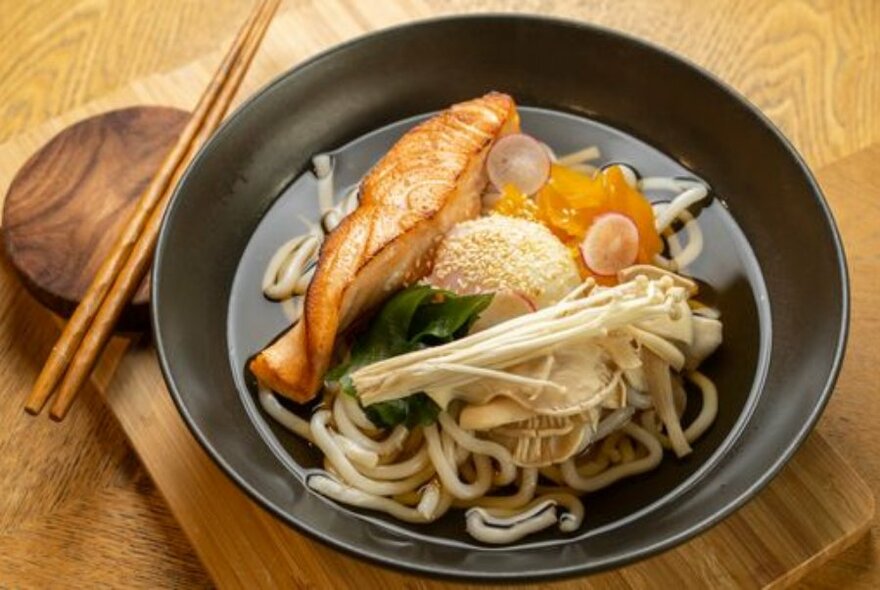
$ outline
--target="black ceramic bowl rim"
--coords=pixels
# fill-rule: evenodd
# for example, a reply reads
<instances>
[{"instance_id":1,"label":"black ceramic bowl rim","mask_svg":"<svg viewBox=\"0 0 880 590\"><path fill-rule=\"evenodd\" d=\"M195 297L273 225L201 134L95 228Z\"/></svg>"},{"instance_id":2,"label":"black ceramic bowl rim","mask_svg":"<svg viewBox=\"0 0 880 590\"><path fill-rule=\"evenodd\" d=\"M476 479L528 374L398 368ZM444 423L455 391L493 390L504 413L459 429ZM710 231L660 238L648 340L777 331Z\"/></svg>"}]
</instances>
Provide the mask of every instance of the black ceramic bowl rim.
<instances>
[{"instance_id":1,"label":"black ceramic bowl rim","mask_svg":"<svg viewBox=\"0 0 880 590\"><path fill-rule=\"evenodd\" d=\"M151 280L151 317L161 369L173 400L189 429L215 463L243 490L260 505L285 523L339 550L396 569L435 576L488 582L497 581L514 582L555 578L602 571L654 555L681 543L713 526L742 506L774 478L808 436L828 402L839 374L847 342L850 312L849 278L842 241L829 207L816 181L800 155L787 139L766 116L746 99L715 76L696 64L663 48L629 35L584 22L545 16L502 14L475 14L424 19L375 31L334 46L309 58L283 73L241 104L197 154L178 184L164 216L159 236ZM444 23L469 22L478 20L537 21L547 24L580 29L589 34L609 36L623 43L660 54L708 81L741 105L778 141L799 169L828 226L840 277L840 328L827 378L821 388L817 402L802 427L774 463L737 496L710 516L653 545L623 552L619 555L585 565L577 564L531 575L466 572L433 564L402 566L391 559L376 555L357 546L347 544L322 531L299 522L265 497L238 473L211 444L187 408L171 369L159 319L163 304L160 295L162 278L159 273L167 255L168 222L180 200L182 187L186 184L196 164L207 155L241 115L263 96L287 78L340 52L367 40L404 29ZM741 418L717 452L708 461L715 464L742 430ZM694 476L692 484L702 479Z\"/></svg>"}]
</instances>

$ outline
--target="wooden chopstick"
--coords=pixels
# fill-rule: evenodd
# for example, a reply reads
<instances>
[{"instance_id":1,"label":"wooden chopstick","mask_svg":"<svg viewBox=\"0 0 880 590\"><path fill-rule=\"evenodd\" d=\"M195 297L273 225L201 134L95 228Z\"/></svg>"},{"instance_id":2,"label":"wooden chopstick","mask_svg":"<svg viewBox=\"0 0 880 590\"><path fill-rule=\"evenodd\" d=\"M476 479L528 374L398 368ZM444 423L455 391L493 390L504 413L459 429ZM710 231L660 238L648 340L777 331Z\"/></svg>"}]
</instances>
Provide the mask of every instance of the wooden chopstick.
<instances>
[{"instance_id":1,"label":"wooden chopstick","mask_svg":"<svg viewBox=\"0 0 880 590\"><path fill-rule=\"evenodd\" d=\"M32 414L38 414L62 377L103 301L134 247L149 218L150 214L171 184L172 178L186 156L190 147L228 78L259 15L266 8L264 0L254 8L233 42L175 145L163 161L158 172L139 199L134 211L112 249L102 263L76 310L68 321L36 381L25 405L25 410Z\"/></svg>"},{"instance_id":2,"label":"wooden chopstick","mask_svg":"<svg viewBox=\"0 0 880 590\"><path fill-rule=\"evenodd\" d=\"M78 392L96 364L124 307L134 295L151 265L154 251L165 208L173 192L173 188L187 168L182 165L176 172L171 184L151 216L132 252L100 307L90 327L72 360L58 389L57 395L50 409L50 417L55 420L63 419ZM253 59L280 0L267 0L268 8L258 19L253 32L243 49L240 60L230 74L229 79L217 99L215 106L208 114L204 124L189 149L185 161L189 162L222 121Z\"/></svg>"},{"instance_id":3,"label":"wooden chopstick","mask_svg":"<svg viewBox=\"0 0 880 590\"><path fill-rule=\"evenodd\" d=\"M87 378L109 337L122 309L128 302L149 268L161 218L174 187L198 149L221 122L255 54L280 0L261 0L248 17L195 109L189 122L147 189L141 196L129 221L62 333L38 378L24 408L33 415L39 413L60 379L64 376L58 399L53 405L51 415L55 420L63 418L82 383Z\"/></svg>"}]
</instances>

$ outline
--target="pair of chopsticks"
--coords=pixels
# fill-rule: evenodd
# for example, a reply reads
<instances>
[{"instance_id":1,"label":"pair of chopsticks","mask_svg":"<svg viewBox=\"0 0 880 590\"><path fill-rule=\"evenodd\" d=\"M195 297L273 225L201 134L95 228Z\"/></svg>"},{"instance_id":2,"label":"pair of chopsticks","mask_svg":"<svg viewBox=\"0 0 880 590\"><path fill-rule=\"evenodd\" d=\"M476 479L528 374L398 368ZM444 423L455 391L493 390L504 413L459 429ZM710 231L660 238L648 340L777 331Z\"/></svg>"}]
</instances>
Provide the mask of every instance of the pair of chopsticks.
<instances>
[{"instance_id":1,"label":"pair of chopsticks","mask_svg":"<svg viewBox=\"0 0 880 590\"><path fill-rule=\"evenodd\" d=\"M123 309L132 298L150 268L163 214L175 187L193 157L222 121L252 61L276 10L280 0L259 0L233 42L175 145L165 158L158 172L139 199L131 216L114 246L103 262L83 298L68 322L37 379L25 405L26 412L38 415L56 388L57 395L50 409L50 418L60 421L65 417L76 395L91 373L107 343Z\"/></svg>"}]
</instances>

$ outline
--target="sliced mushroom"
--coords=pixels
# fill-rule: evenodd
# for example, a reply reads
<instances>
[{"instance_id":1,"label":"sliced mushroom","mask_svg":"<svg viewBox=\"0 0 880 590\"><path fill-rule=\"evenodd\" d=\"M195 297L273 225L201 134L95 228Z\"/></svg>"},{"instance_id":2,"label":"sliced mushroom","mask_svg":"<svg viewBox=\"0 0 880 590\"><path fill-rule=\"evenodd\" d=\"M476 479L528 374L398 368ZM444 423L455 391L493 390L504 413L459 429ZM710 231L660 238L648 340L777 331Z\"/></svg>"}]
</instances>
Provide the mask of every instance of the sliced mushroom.
<instances>
[{"instance_id":1,"label":"sliced mushroom","mask_svg":"<svg viewBox=\"0 0 880 590\"><path fill-rule=\"evenodd\" d=\"M601 406L603 409L618 409L624 407L626 404L626 386L622 379L618 380L616 388L613 394L606 397Z\"/></svg>"},{"instance_id":2,"label":"sliced mushroom","mask_svg":"<svg viewBox=\"0 0 880 590\"><path fill-rule=\"evenodd\" d=\"M477 507L469 509L466 514L466 529L471 536L479 541L489 544L507 544L554 525L557 521L556 502L552 500L547 500L531 507L519 513L506 517L494 516L490 510Z\"/></svg>"},{"instance_id":3,"label":"sliced mushroom","mask_svg":"<svg viewBox=\"0 0 880 590\"><path fill-rule=\"evenodd\" d=\"M597 339L597 343L604 348L609 355L616 366L624 370L633 369L640 367L642 363L638 353L638 346L631 335L620 332L616 332L604 338Z\"/></svg>"},{"instance_id":4,"label":"sliced mushroom","mask_svg":"<svg viewBox=\"0 0 880 590\"><path fill-rule=\"evenodd\" d=\"M648 392L648 386L644 371L644 367L640 367L633 369L628 369L623 372L625 383L634 389L640 392Z\"/></svg>"},{"instance_id":5,"label":"sliced mushroom","mask_svg":"<svg viewBox=\"0 0 880 590\"><path fill-rule=\"evenodd\" d=\"M631 326L626 329L638 341L642 354L647 349L659 357L666 363L678 371L682 369L685 363L685 357L679 348L667 340L650 332ZM642 357L644 362L644 353Z\"/></svg>"},{"instance_id":6,"label":"sliced mushroom","mask_svg":"<svg viewBox=\"0 0 880 590\"><path fill-rule=\"evenodd\" d=\"M477 405L465 405L459 417L459 424L464 430L483 431L504 425L529 419L535 413L507 397L496 397L485 404Z\"/></svg>"},{"instance_id":7,"label":"sliced mushroom","mask_svg":"<svg viewBox=\"0 0 880 590\"><path fill-rule=\"evenodd\" d=\"M673 398L676 414L680 421L686 409L687 400L687 396L680 376L677 374L672 376L672 386Z\"/></svg>"},{"instance_id":8,"label":"sliced mushroom","mask_svg":"<svg viewBox=\"0 0 880 590\"><path fill-rule=\"evenodd\" d=\"M694 370L702 361L713 353L720 345L722 341L722 324L719 320L695 315L692 317L694 336L692 344L684 348L685 360L685 368L689 370Z\"/></svg>"},{"instance_id":9,"label":"sliced mushroom","mask_svg":"<svg viewBox=\"0 0 880 590\"><path fill-rule=\"evenodd\" d=\"M650 391L657 413L664 425L674 451L679 458L691 453L691 448L684 435L675 406L670 367L664 360L650 350L643 349L642 356L645 367L645 373Z\"/></svg>"},{"instance_id":10,"label":"sliced mushroom","mask_svg":"<svg viewBox=\"0 0 880 590\"><path fill-rule=\"evenodd\" d=\"M664 338L678 341L686 345L692 345L694 336L693 319L693 315L690 307L686 300L675 304L675 310L672 315L658 317L643 321L636 324L636 326L642 329Z\"/></svg>"},{"instance_id":11,"label":"sliced mushroom","mask_svg":"<svg viewBox=\"0 0 880 590\"><path fill-rule=\"evenodd\" d=\"M592 445L602 440L609 435L621 428L630 421L636 409L632 407L627 407L615 410L606 416L599 422L590 439L589 443Z\"/></svg>"},{"instance_id":12,"label":"sliced mushroom","mask_svg":"<svg viewBox=\"0 0 880 590\"><path fill-rule=\"evenodd\" d=\"M527 383L519 383L489 377L470 382L452 392L452 396L473 405L483 405L498 397L505 397L537 415L562 416L579 414L588 409L598 407L609 397L616 393L620 376L605 349L593 342L585 342L576 346L557 350L547 356L516 365L507 370L513 374L532 379L546 380L558 384L555 388Z\"/></svg>"},{"instance_id":13,"label":"sliced mushroom","mask_svg":"<svg viewBox=\"0 0 880 590\"><path fill-rule=\"evenodd\" d=\"M589 435L593 430L591 416L586 412L582 415L560 417L544 416L534 416L526 420L493 429L488 434L489 438L506 447L511 453L515 464L521 467L542 467L562 462L580 452L586 444Z\"/></svg>"}]
</instances>

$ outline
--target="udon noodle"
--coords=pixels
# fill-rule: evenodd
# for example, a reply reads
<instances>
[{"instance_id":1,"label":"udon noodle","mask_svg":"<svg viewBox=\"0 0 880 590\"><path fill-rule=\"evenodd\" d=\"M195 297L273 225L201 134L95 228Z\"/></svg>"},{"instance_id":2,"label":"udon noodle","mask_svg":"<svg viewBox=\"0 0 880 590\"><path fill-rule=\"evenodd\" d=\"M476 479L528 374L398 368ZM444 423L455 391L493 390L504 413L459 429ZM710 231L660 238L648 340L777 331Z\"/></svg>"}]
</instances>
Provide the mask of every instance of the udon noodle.
<instances>
[{"instance_id":1,"label":"udon noodle","mask_svg":"<svg viewBox=\"0 0 880 590\"><path fill-rule=\"evenodd\" d=\"M671 371L669 404L656 393L637 386L623 370L613 388L618 393L604 399L577 453L553 465L518 467L509 447L461 427L462 402L452 401L432 425L379 430L367 416L357 400L336 390L325 389L321 403L307 421L284 407L270 390L260 389L259 399L264 411L281 425L321 449L324 469L310 471L306 482L309 488L338 502L380 512L409 523L430 523L454 508L464 508L467 532L478 541L490 544L509 543L553 526L565 534L578 530L585 514L581 496L658 467L666 448L681 456L690 452L690 444L700 438L713 423L718 409L717 391L711 380L693 367L683 367L680 372ZM325 155L313 159L322 217L308 232L283 244L268 262L261 287L266 297L282 303L294 322L301 311L301 302L315 268L322 238L357 206L357 186L344 192L344 197L334 206L332 161ZM708 196L707 186L698 180L660 177L638 178L634 169L622 166L626 180L642 191L669 195L669 201L653 204L656 229L665 242L665 253L655 256L655 265L676 273L685 269L701 254L704 236L690 208ZM553 160L581 171L595 171L590 163L601 156L597 147L589 147ZM642 343L662 358L665 340L645 332ZM694 316L718 319L718 311L704 306L693 306ZM688 424L680 424L686 409L696 403L700 410Z\"/></svg>"}]
</instances>

